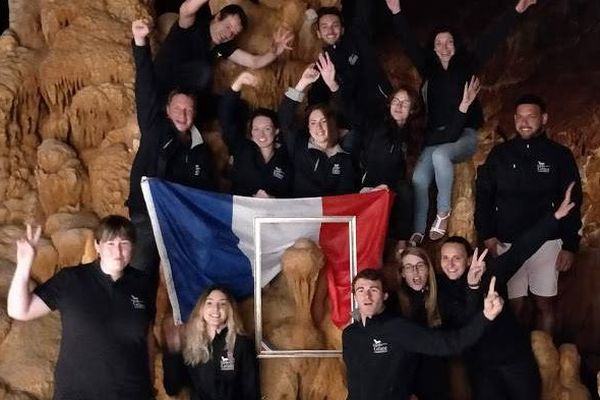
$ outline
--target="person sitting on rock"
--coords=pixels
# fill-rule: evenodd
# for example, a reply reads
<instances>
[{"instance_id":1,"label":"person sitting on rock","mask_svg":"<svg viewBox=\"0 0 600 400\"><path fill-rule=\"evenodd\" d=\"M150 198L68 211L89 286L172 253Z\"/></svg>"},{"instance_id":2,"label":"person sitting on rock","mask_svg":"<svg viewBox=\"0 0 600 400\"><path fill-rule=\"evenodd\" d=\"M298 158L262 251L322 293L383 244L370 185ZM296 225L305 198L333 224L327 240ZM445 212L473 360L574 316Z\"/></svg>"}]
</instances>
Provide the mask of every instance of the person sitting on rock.
<instances>
[{"instance_id":1,"label":"person sitting on rock","mask_svg":"<svg viewBox=\"0 0 600 400\"><path fill-rule=\"evenodd\" d=\"M175 326L171 318L167 318L163 323L163 332L166 350L163 354L163 381L166 392L171 396L177 395L185 386L191 388L191 400L260 400L260 390L256 357L252 340L243 334L243 327L238 313L236 301L226 289L218 286L213 286L206 289L199 299L188 321L182 326Z\"/></svg>"},{"instance_id":2,"label":"person sitting on rock","mask_svg":"<svg viewBox=\"0 0 600 400\"><path fill-rule=\"evenodd\" d=\"M60 349L54 375L54 399L61 400L81 399L100 400L151 399L153 394L148 342L153 340L151 328L155 313L154 296L150 276L129 266L136 240L135 228L130 221L120 216L112 215L102 219L95 231L95 248L99 255L99 259L91 263L68 268L63 268L48 280L34 289L30 289L30 277L41 229L27 225L26 236L17 241L17 266L8 292L7 305L8 316L17 320L26 321L42 317L54 310L59 310L62 324Z\"/></svg>"},{"instance_id":3,"label":"person sitting on rock","mask_svg":"<svg viewBox=\"0 0 600 400\"><path fill-rule=\"evenodd\" d=\"M247 121L243 116L243 103L240 97L240 92L243 86L257 87L258 83L258 78L250 72L242 72L234 81L229 89L222 96L219 108L219 120L225 141L232 159L232 165L231 169L232 193L237 195L261 197L290 197L292 189L292 168L286 149L278 143L276 138L279 133L279 125L277 115L273 110L259 108L253 111Z\"/></svg>"},{"instance_id":4,"label":"person sitting on rock","mask_svg":"<svg viewBox=\"0 0 600 400\"><path fill-rule=\"evenodd\" d=\"M358 309L359 319L344 329L342 336L343 357L347 370L348 399L357 400L408 400L410 393L409 388L412 378L415 359L417 354L423 354L443 356L458 353L477 341L490 321L494 320L503 309L503 300L494 289L494 280L491 281L484 302L483 313L473 317L465 327L455 331L442 331L421 326L402 317L397 316L385 310L384 301L388 295L384 290L381 270L366 269L359 272L353 279L352 289Z\"/></svg>"},{"instance_id":5,"label":"person sitting on rock","mask_svg":"<svg viewBox=\"0 0 600 400\"><path fill-rule=\"evenodd\" d=\"M386 0L389 9L393 15L394 24L402 46L424 80L422 91L426 108L427 120L424 147L415 167L413 178L415 197L414 233L412 241L418 244L422 240L425 233L429 203L429 187L434 176L438 191L437 200L437 214L428 236L433 240L441 239L446 233L451 209L451 201L454 172L453 164L469 159L475 153L477 146L477 129L483 124L483 115L480 105L476 102L468 109L463 128L457 131L453 129L455 111L460 105L464 86L494 53L495 48L502 43L519 15L525 12L537 0L519 0L516 7L503 15L481 38L473 52L466 51L460 46L459 39L455 31L448 27L441 27L435 31L429 48L422 48L411 33L401 10L400 0Z\"/></svg>"},{"instance_id":6,"label":"person sitting on rock","mask_svg":"<svg viewBox=\"0 0 600 400\"><path fill-rule=\"evenodd\" d=\"M305 89L321 76L336 99L340 96L341 89L336 80L336 73L334 65L327 54L320 54L318 63L309 65L303 72L301 77L295 87L288 88L279 109L279 118L283 139L294 169L294 178L293 193L294 197L309 197L344 194L355 192L355 172L351 154L339 145L340 133L336 123L336 116L328 104L319 104L308 107L307 114L308 136L304 127L300 128L295 117L297 107L303 99ZM355 135L350 132L346 135ZM353 140L348 138L349 143Z\"/></svg>"},{"instance_id":7,"label":"person sitting on rock","mask_svg":"<svg viewBox=\"0 0 600 400\"><path fill-rule=\"evenodd\" d=\"M147 42L149 27L145 21L137 20L132 23L133 43L133 52L136 73L135 90L138 123L140 128L140 143L131 168L129 198L127 202L131 219L138 232L139 242L139 250L132 261L132 266L147 270L156 276L158 282L158 272L159 258L149 217L143 197L140 183L143 176L162 178L172 182L206 190L216 190L212 152L194 123L196 111L194 94L185 88L175 89L169 94L166 111L161 101L153 68L150 47Z\"/></svg>"}]
</instances>

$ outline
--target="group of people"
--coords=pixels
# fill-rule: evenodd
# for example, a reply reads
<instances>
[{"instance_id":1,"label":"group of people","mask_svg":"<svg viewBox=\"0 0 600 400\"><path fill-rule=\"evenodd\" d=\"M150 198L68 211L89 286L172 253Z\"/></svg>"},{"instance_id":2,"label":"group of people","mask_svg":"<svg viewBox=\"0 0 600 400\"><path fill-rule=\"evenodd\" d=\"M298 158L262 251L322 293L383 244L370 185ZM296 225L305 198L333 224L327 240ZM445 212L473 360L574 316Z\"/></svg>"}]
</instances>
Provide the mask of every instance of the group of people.
<instances>
[{"instance_id":1,"label":"group of people","mask_svg":"<svg viewBox=\"0 0 600 400\"><path fill-rule=\"evenodd\" d=\"M248 18L240 5L228 4L213 16L206 0L184 0L177 20L153 60L149 42L150 28L146 20L132 22L136 106L141 139L131 170L128 206L131 220L113 215L103 219L96 232L97 262L63 270L33 290L28 283L40 230L29 226L25 237L17 243L17 266L8 297L8 313L15 319L30 320L60 309L64 332L56 372L56 399L153 399L153 325L159 258L140 183L144 175L210 191L218 191L212 155L199 123L217 117L232 160L229 172L232 194L267 198L312 197L387 189L396 193L388 234L397 249L399 291L387 292L380 270L362 269L351 284L359 317L343 331L343 353L350 399L403 399L415 394L419 399L448 399L447 355L463 353L475 399L539 399L539 376L522 316L526 296L531 292L537 312L536 327L552 332L558 272L570 269L579 244L581 183L571 151L546 137L547 107L540 97L526 94L515 102L515 138L495 146L477 173L475 220L477 232L486 249L480 255L465 238L455 236L444 239L437 269L421 245L426 234L430 187L434 179L437 190L436 215L427 234L432 241L445 238L451 209L454 164L470 158L477 149L477 131L484 117L476 98L481 87L476 76L518 19L537 0L521 0L488 28L472 51L465 50L453 28L439 27L424 48L412 36L399 0L385 0L398 40L423 79L422 100L411 86L392 88L378 59L371 32L372 0L357 0L351 23L346 24L339 8L323 7L316 12L315 31L324 51L305 69L294 87L288 87L277 111L260 108L249 111L240 94L244 86L256 87L262 83L251 70L266 66L291 47L294 35L281 29L274 33L270 51L255 55L235 46L235 38L248 26ZM184 326L163 325L163 361L165 390L172 395L188 385L194 399L260 399L257 364L253 344L243 332L235 301L225 287L208 287ZM411 179L407 177L406 155L414 114L420 103L426 112L423 146ZM220 57L246 68L221 96L212 93L213 68ZM303 121L297 118L298 109L306 98ZM512 307L504 307L502 297L510 299Z\"/></svg>"}]
</instances>

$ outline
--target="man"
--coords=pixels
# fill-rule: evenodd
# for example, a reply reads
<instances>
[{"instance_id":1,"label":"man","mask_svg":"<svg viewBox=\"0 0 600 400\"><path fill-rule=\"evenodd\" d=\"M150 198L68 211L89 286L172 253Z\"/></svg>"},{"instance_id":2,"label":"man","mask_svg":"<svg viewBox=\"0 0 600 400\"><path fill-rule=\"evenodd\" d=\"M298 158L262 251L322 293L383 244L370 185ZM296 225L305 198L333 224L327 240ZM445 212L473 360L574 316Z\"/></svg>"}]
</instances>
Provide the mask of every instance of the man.
<instances>
[{"instance_id":1,"label":"man","mask_svg":"<svg viewBox=\"0 0 600 400\"><path fill-rule=\"evenodd\" d=\"M207 0L186 0L181 4L178 22L174 24L156 56L155 65L157 76L163 89L167 93L174 88L179 86L190 87L198 94L209 87L212 82L212 63L219 58L225 58L241 66L252 69L258 69L268 65L286 50L291 49L290 44L293 39L293 33L279 28L274 34L271 47L267 52L258 55L252 54L236 46L234 40L248 26L248 20L244 11L239 5L233 4L226 5L213 18Z\"/></svg>"},{"instance_id":2,"label":"man","mask_svg":"<svg viewBox=\"0 0 600 400\"><path fill-rule=\"evenodd\" d=\"M316 36L322 41L324 51L328 53L335 66L337 80L343 87L345 95L349 101L356 103L355 108L366 107L369 115L380 112L385 108L388 96L391 92L391 86L384 71L379 62L376 51L372 44L372 30L371 25L373 0L355 0L355 7L352 24L345 30L342 12L337 7L322 7L317 10L317 19L315 23ZM329 99L329 92L321 79L314 85L309 94L309 104L325 102Z\"/></svg>"},{"instance_id":3,"label":"man","mask_svg":"<svg viewBox=\"0 0 600 400\"><path fill-rule=\"evenodd\" d=\"M147 275L128 266L135 244L135 229L127 218L112 215L102 219L95 232L95 247L100 259L89 264L62 269L47 281L32 290L30 284L30 273L41 231L40 227L34 229L28 224L26 236L17 242L17 264L7 298L7 310L10 317L24 322L49 314L52 310L60 310L62 329L60 349L55 371L54 400L84 399L89 400L110 400L151 399L153 394L148 341L152 336L152 323L154 315L154 297Z\"/></svg>"},{"instance_id":4,"label":"man","mask_svg":"<svg viewBox=\"0 0 600 400\"><path fill-rule=\"evenodd\" d=\"M461 330L444 332L419 326L403 318L392 315L384 310L384 301L388 295L384 290L381 270L365 269L357 274L353 280L352 287L360 318L342 331L343 356L347 369L348 399L357 400L400 400L409 398L409 385L411 381L415 359L415 353L434 355L446 355L455 354L476 342L483 332L485 326L499 314L503 306L503 301L494 290L494 280L491 281L487 295L484 301L483 313L476 316Z\"/></svg>"},{"instance_id":5,"label":"man","mask_svg":"<svg viewBox=\"0 0 600 400\"><path fill-rule=\"evenodd\" d=\"M549 238L524 264L508 283L508 297L517 314L522 318L525 298L531 291L536 313L535 327L551 334L554 326L554 298L557 294L558 273L571 268L580 241L582 188L579 174L573 155L569 149L549 139L544 131L548 118L544 101L536 95L526 95L517 100L514 118L515 126L518 136L493 148L484 164L479 168L476 186L476 205L475 222L478 235L493 256L497 256L507 250L512 242L529 227L559 204L563 194L571 182L575 182L572 196L576 208L561 222L559 231Z\"/></svg>"},{"instance_id":6,"label":"man","mask_svg":"<svg viewBox=\"0 0 600 400\"><path fill-rule=\"evenodd\" d=\"M138 251L132 261L132 266L149 272L155 276L157 283L159 258L150 222L141 190L140 181L143 176L162 178L176 183L212 191L216 188L214 177L212 155L200 132L194 125L196 109L194 95L184 89L173 90L169 95L166 107L166 116L158 92L158 87L154 74L150 49L147 43L149 28L144 21L138 20L131 23L134 42L133 49L136 71L135 92L138 122L141 134L139 147L131 169L128 205L131 219L137 230L138 236Z\"/></svg>"}]
</instances>

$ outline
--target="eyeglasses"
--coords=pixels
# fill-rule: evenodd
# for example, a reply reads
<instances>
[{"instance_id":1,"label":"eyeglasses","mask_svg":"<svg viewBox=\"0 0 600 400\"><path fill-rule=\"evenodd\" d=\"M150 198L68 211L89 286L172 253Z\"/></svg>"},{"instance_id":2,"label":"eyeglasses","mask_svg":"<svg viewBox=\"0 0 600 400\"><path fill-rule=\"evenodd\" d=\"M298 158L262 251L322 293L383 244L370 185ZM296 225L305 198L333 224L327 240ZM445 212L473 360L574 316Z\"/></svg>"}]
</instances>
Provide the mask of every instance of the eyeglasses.
<instances>
[{"instance_id":1,"label":"eyeglasses","mask_svg":"<svg viewBox=\"0 0 600 400\"><path fill-rule=\"evenodd\" d=\"M428 268L427 264L424 263L424 262L420 262L416 264L403 264L402 266L402 270L407 273L423 272L427 270Z\"/></svg>"},{"instance_id":2,"label":"eyeglasses","mask_svg":"<svg viewBox=\"0 0 600 400\"><path fill-rule=\"evenodd\" d=\"M390 101L391 105L398 106L399 106L402 108L410 108L411 104L410 101L402 100L399 99L395 97Z\"/></svg>"}]
</instances>

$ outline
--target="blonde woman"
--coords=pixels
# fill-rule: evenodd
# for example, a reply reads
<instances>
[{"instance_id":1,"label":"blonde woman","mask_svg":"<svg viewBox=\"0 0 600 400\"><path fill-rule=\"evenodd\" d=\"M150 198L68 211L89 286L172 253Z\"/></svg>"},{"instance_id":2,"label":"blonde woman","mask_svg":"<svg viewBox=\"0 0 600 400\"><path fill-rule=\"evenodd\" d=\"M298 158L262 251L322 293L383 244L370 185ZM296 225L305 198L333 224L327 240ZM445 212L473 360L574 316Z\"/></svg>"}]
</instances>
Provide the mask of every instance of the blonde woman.
<instances>
[{"instance_id":1,"label":"blonde woman","mask_svg":"<svg viewBox=\"0 0 600 400\"><path fill-rule=\"evenodd\" d=\"M242 324L238 314L236 301L226 289L213 286L205 290L199 299L188 321L182 327L176 328L170 320L163 325L166 348L163 356L164 384L167 394L174 396L185 386L189 386L192 400L253 400L260 399L256 359L252 341L243 334Z\"/></svg>"},{"instance_id":2,"label":"blonde woman","mask_svg":"<svg viewBox=\"0 0 600 400\"><path fill-rule=\"evenodd\" d=\"M426 327L435 328L441 326L441 319L438 307L436 275L433 266L427 253L424 249L417 247L408 247L400 253L398 259L400 263L399 272L401 280L397 294L399 312L406 318ZM416 361L416 369L410 391L421 400L438 399L448 399L449 385L446 358L426 355L419 355Z\"/></svg>"}]
</instances>

